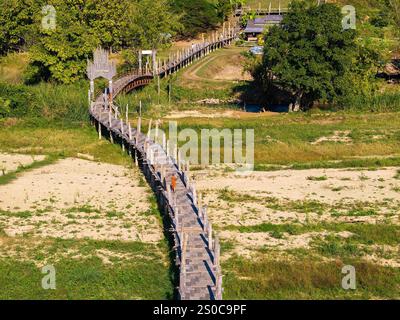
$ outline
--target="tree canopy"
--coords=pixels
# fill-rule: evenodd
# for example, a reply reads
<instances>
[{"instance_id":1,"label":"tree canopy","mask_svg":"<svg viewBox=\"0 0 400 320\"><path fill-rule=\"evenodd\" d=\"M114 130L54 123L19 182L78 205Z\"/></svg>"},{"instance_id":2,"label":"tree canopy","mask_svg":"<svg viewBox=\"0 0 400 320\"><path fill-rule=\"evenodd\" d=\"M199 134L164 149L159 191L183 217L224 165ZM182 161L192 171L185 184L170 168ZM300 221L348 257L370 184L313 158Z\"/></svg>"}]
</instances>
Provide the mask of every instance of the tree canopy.
<instances>
[{"instance_id":1,"label":"tree canopy","mask_svg":"<svg viewBox=\"0 0 400 320\"><path fill-rule=\"evenodd\" d=\"M263 60L254 72L256 79L266 91L273 86L286 90L293 96L292 102L295 109L310 107L314 101L319 100L331 102L346 92L355 74L370 67L376 63L374 53L356 44L356 30L342 30L342 15L339 7L333 4L311 5L304 2L293 2L290 7L289 13L285 16L281 27L272 27L266 35ZM359 62L363 59L363 67Z\"/></svg>"},{"instance_id":2,"label":"tree canopy","mask_svg":"<svg viewBox=\"0 0 400 320\"><path fill-rule=\"evenodd\" d=\"M112 0L108 1L88 0L0 0L1 13L0 20L0 56L13 51L30 50L30 65L26 73L26 82L34 83L42 79L47 80L51 79L63 83L71 83L84 76L85 72L86 60L91 57L93 50L99 46L117 51L129 48L130 52L124 51L124 56L131 62L134 56L133 50L141 48L151 49L166 45L178 34L184 37L192 37L216 27L227 18L235 4L242 0ZM43 28L42 20L47 14L43 10L47 5L55 8L56 28Z\"/></svg>"}]
</instances>

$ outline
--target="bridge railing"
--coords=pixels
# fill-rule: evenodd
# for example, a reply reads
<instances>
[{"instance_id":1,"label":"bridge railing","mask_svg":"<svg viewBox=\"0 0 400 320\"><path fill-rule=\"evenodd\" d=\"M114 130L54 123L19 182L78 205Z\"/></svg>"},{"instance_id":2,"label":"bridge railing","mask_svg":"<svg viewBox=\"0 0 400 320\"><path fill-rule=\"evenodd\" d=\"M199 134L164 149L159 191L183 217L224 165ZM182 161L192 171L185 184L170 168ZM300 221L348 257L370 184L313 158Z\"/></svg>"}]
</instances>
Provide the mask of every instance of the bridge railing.
<instances>
[{"instance_id":1,"label":"bridge railing","mask_svg":"<svg viewBox=\"0 0 400 320\"><path fill-rule=\"evenodd\" d=\"M168 184L164 166L158 163L160 157L167 160L167 164L173 167L177 175L181 180L189 197L191 205L200 222L199 230L206 237L208 250L212 255L212 269L214 282L213 299L222 299L222 275L219 261L220 247L218 238L214 238L211 224L207 214L207 207L203 206L201 194L197 193L195 185L189 180L189 164L184 162L178 155L180 150L175 150L171 153L166 146L162 146L156 143L157 139L151 140L149 134L145 137L141 132L141 125L136 129L132 129L130 123L125 123L120 109L114 102L110 103L105 93L90 103L90 112L92 119L96 121L100 139L103 126L110 132L111 141L114 141L114 136L120 137L123 149L128 148L128 152L134 154L136 164L140 157L142 169L160 204L171 221L171 230L174 235L175 246L181 279L179 291L182 298L186 298L185 291L186 264L185 259L186 250L185 245L185 240L193 230L185 228L179 219L180 215L177 201ZM144 75L137 71L132 71L119 78L116 82L114 90L116 96L132 83L147 77L154 77L154 75L167 75L189 65L197 59L223 46L230 44L236 38L236 29L230 29L227 34L215 35L211 41L205 41L181 52L161 66L158 63L157 72L152 74L148 73ZM149 146L156 146L157 153ZM138 143L144 139L144 144ZM109 113L105 117L104 113Z\"/></svg>"}]
</instances>

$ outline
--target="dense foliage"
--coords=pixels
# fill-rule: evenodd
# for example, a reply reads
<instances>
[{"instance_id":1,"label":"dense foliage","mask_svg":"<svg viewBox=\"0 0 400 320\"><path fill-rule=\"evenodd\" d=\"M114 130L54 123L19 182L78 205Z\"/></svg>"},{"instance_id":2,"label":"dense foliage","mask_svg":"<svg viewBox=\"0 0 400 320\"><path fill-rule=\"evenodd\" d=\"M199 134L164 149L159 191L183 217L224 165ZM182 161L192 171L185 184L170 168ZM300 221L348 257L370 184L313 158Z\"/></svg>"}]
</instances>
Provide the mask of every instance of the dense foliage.
<instances>
[{"instance_id":1,"label":"dense foliage","mask_svg":"<svg viewBox=\"0 0 400 320\"><path fill-rule=\"evenodd\" d=\"M193 37L200 33L206 32L211 29L215 28L227 18L232 11L234 7L242 5L243 0L195 0L197 1L189 0L173 0L173 9L175 13L181 16L181 21L183 25L180 34L183 37Z\"/></svg>"},{"instance_id":2,"label":"dense foliage","mask_svg":"<svg viewBox=\"0 0 400 320\"><path fill-rule=\"evenodd\" d=\"M264 90L268 93L279 88L285 90L293 96L292 105L295 110L309 108L315 101L330 102L339 101L352 94L359 88L368 89L369 80L377 71L376 66L379 58L376 52L367 46L358 44L355 30L342 30L342 15L339 7L332 4L326 4L318 6L307 4L303 2L293 2L290 8L290 12L285 16L282 27L272 27L266 35L263 61L254 69L254 76Z\"/></svg>"}]
</instances>

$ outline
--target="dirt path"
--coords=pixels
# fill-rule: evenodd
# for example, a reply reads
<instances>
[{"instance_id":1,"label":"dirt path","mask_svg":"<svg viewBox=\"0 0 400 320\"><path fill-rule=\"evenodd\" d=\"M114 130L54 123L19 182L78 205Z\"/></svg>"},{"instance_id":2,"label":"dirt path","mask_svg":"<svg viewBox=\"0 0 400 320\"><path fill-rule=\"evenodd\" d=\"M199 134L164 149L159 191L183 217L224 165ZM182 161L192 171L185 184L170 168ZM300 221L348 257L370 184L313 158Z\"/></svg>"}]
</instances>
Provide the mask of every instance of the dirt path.
<instances>
[{"instance_id":1,"label":"dirt path","mask_svg":"<svg viewBox=\"0 0 400 320\"><path fill-rule=\"evenodd\" d=\"M243 74L243 65L242 67L243 57L239 54L244 50L240 48L229 48L218 51L207 57L206 57L196 64L185 71L182 75L183 79L195 81L211 81L215 82L240 81L250 80L251 78L250 74ZM206 68L208 68L206 75L210 75L210 77L201 75L200 72Z\"/></svg>"}]
</instances>

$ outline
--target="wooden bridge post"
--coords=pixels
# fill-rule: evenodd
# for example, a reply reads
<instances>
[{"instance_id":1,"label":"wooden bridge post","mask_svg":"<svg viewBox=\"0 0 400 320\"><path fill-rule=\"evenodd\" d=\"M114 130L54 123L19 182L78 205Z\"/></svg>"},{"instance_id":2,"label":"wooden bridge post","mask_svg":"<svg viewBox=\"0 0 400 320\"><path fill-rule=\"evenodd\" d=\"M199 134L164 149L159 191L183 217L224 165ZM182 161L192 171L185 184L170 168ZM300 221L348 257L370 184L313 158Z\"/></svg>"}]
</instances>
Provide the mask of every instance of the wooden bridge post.
<instances>
[{"instance_id":1,"label":"wooden bridge post","mask_svg":"<svg viewBox=\"0 0 400 320\"><path fill-rule=\"evenodd\" d=\"M123 138L124 134L124 126L122 118L120 120L121 139L122 149L123 152L125 152L125 147L124 136Z\"/></svg>"},{"instance_id":2,"label":"wooden bridge post","mask_svg":"<svg viewBox=\"0 0 400 320\"><path fill-rule=\"evenodd\" d=\"M89 88L88 93L88 105L89 105L91 110L93 110L92 102L91 91Z\"/></svg>"},{"instance_id":3,"label":"wooden bridge post","mask_svg":"<svg viewBox=\"0 0 400 320\"><path fill-rule=\"evenodd\" d=\"M162 138L162 146L164 151L166 151L166 145L167 147L166 142L166 135L167 134L163 133Z\"/></svg>"},{"instance_id":4,"label":"wooden bridge post","mask_svg":"<svg viewBox=\"0 0 400 320\"><path fill-rule=\"evenodd\" d=\"M207 206L204 206L203 209L203 227L205 232L207 231L208 227L208 219L207 210Z\"/></svg>"},{"instance_id":5,"label":"wooden bridge post","mask_svg":"<svg viewBox=\"0 0 400 320\"><path fill-rule=\"evenodd\" d=\"M142 121L141 117L142 103L140 100L139 107L139 114L137 126L136 145L137 144L139 143L139 138L141 131L141 125Z\"/></svg>"},{"instance_id":6,"label":"wooden bridge post","mask_svg":"<svg viewBox=\"0 0 400 320\"><path fill-rule=\"evenodd\" d=\"M177 145L174 145L173 151L173 155L172 156L175 160L176 162L178 151Z\"/></svg>"},{"instance_id":7,"label":"wooden bridge post","mask_svg":"<svg viewBox=\"0 0 400 320\"><path fill-rule=\"evenodd\" d=\"M171 205L172 205L171 200L172 200L171 197L171 188L169 184L169 183L166 184L167 194L168 200Z\"/></svg>"},{"instance_id":8,"label":"wooden bridge post","mask_svg":"<svg viewBox=\"0 0 400 320\"><path fill-rule=\"evenodd\" d=\"M139 50L139 57L138 59L139 61L138 60L139 64L138 69L139 75L142 75L142 50Z\"/></svg>"},{"instance_id":9,"label":"wooden bridge post","mask_svg":"<svg viewBox=\"0 0 400 320\"><path fill-rule=\"evenodd\" d=\"M214 246L214 264L218 271L219 274L220 264L220 248L219 237L217 236L215 237Z\"/></svg>"},{"instance_id":10,"label":"wooden bridge post","mask_svg":"<svg viewBox=\"0 0 400 320\"><path fill-rule=\"evenodd\" d=\"M102 122L98 121L98 128L99 140L103 139L102 138L102 128L101 123Z\"/></svg>"},{"instance_id":11,"label":"wooden bridge post","mask_svg":"<svg viewBox=\"0 0 400 320\"><path fill-rule=\"evenodd\" d=\"M155 139L154 141L158 144L159 128L159 124L160 120L158 120L160 119L156 120L155 125Z\"/></svg>"},{"instance_id":12,"label":"wooden bridge post","mask_svg":"<svg viewBox=\"0 0 400 320\"><path fill-rule=\"evenodd\" d=\"M181 171L181 153L179 148L178 150L177 159L178 171Z\"/></svg>"},{"instance_id":13,"label":"wooden bridge post","mask_svg":"<svg viewBox=\"0 0 400 320\"><path fill-rule=\"evenodd\" d=\"M219 301L223 299L222 296L222 290L223 292L222 285L222 275L219 273L217 273L216 278L216 290L215 299Z\"/></svg>"},{"instance_id":14,"label":"wooden bridge post","mask_svg":"<svg viewBox=\"0 0 400 320\"><path fill-rule=\"evenodd\" d=\"M200 219L201 219L202 211L202 194L200 191L198 194L198 210Z\"/></svg>"},{"instance_id":15,"label":"wooden bridge post","mask_svg":"<svg viewBox=\"0 0 400 320\"><path fill-rule=\"evenodd\" d=\"M170 144L169 140L167 140L166 145L166 150L167 158L171 157L170 156Z\"/></svg>"},{"instance_id":16,"label":"wooden bridge post","mask_svg":"<svg viewBox=\"0 0 400 320\"><path fill-rule=\"evenodd\" d=\"M193 183L191 188L192 190L192 195L193 203L196 207L197 201L197 196L196 187L194 183Z\"/></svg>"},{"instance_id":17,"label":"wooden bridge post","mask_svg":"<svg viewBox=\"0 0 400 320\"><path fill-rule=\"evenodd\" d=\"M107 91L105 88L103 99L104 97L104 103L106 110L109 106L109 102L107 96Z\"/></svg>"},{"instance_id":18,"label":"wooden bridge post","mask_svg":"<svg viewBox=\"0 0 400 320\"><path fill-rule=\"evenodd\" d=\"M158 72L157 67L157 61L156 57L157 51L153 48L152 52L152 56L153 70L153 76L156 76Z\"/></svg>"},{"instance_id":19,"label":"wooden bridge post","mask_svg":"<svg viewBox=\"0 0 400 320\"><path fill-rule=\"evenodd\" d=\"M212 243L213 245L212 234L212 227L211 223L208 223L208 228L207 232L208 238L208 247L211 251L213 247Z\"/></svg>"},{"instance_id":20,"label":"wooden bridge post","mask_svg":"<svg viewBox=\"0 0 400 320\"><path fill-rule=\"evenodd\" d=\"M152 119L150 119L148 130L147 137L150 141L151 130L152 126Z\"/></svg>"},{"instance_id":21,"label":"wooden bridge post","mask_svg":"<svg viewBox=\"0 0 400 320\"><path fill-rule=\"evenodd\" d=\"M187 234L184 232L182 232L182 237L183 239L181 249L181 276L182 274L180 281L180 289L182 293L183 294L184 294L186 285L186 250L188 238L187 240ZM184 295L183 298L185 298Z\"/></svg>"}]
</instances>

